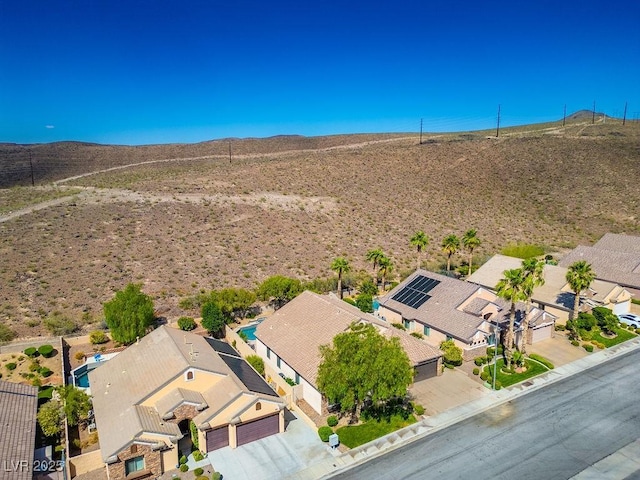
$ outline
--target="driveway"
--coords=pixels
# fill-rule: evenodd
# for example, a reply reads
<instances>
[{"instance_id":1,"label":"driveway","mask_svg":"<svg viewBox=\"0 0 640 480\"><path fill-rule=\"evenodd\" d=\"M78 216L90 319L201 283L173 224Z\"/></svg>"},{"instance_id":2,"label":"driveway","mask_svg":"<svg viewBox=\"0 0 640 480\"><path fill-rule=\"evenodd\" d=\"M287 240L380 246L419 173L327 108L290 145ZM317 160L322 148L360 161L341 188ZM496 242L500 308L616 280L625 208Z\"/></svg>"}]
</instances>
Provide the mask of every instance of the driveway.
<instances>
[{"instance_id":1,"label":"driveway","mask_svg":"<svg viewBox=\"0 0 640 480\"><path fill-rule=\"evenodd\" d=\"M565 334L559 332L555 332L554 337L534 343L533 345L527 345L527 353L535 353L544 357L551 361L557 367L567 364L589 355L584 348L571 345Z\"/></svg>"},{"instance_id":2,"label":"driveway","mask_svg":"<svg viewBox=\"0 0 640 480\"><path fill-rule=\"evenodd\" d=\"M233 449L226 447L208 453L208 458L215 469L221 473L225 479L239 480L244 479L256 480L283 479L311 466L316 463L331 461L333 457L325 443L321 442L316 432L301 419L296 418L294 413L287 411L287 417L291 419L284 433L271 436Z\"/></svg>"},{"instance_id":3,"label":"driveway","mask_svg":"<svg viewBox=\"0 0 640 480\"><path fill-rule=\"evenodd\" d=\"M425 415L431 416L445 411L449 409L476 399L491 392L478 381L471 378L463 371L456 369L445 369L443 375L418 382L410 387L410 393L414 396L415 402L421 404L425 409Z\"/></svg>"}]
</instances>

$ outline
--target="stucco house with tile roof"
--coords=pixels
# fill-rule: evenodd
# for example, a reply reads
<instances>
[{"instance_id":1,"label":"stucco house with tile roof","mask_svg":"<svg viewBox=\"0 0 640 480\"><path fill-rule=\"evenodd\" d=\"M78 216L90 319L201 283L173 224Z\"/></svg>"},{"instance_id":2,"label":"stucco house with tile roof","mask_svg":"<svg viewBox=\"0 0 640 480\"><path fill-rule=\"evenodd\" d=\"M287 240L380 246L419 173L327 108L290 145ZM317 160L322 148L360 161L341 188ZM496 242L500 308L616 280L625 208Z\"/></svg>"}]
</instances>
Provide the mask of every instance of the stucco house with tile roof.
<instances>
[{"instance_id":1,"label":"stucco house with tile roof","mask_svg":"<svg viewBox=\"0 0 640 480\"><path fill-rule=\"evenodd\" d=\"M558 262L559 266L567 268L574 262L583 260L590 263L598 279L615 283L625 288L635 297L640 297L640 236L607 233L595 244L591 247L585 246L579 246L570 252Z\"/></svg>"},{"instance_id":2,"label":"stucco house with tile roof","mask_svg":"<svg viewBox=\"0 0 640 480\"><path fill-rule=\"evenodd\" d=\"M389 337L398 337L416 372L415 381L437 376L441 371L442 352L427 343L412 336L369 314L363 312L332 294L320 295L306 290L259 324L255 332L256 340L255 345L257 354L277 372L295 381L297 395L308 403L317 413L322 413L326 403L317 388L317 374L321 359L319 349L320 345L329 345L337 334L347 331L353 322L366 322L375 326L382 335Z\"/></svg>"},{"instance_id":3,"label":"stucco house with tile roof","mask_svg":"<svg viewBox=\"0 0 640 480\"><path fill-rule=\"evenodd\" d=\"M220 341L162 325L101 367L89 373L96 427L99 435L101 454L110 479L135 478L160 475L166 470L175 468L182 453L189 453L191 444L190 422L195 423L200 451L206 452L227 446L234 447L284 431L284 403L259 375L236 353Z\"/></svg>"},{"instance_id":4,"label":"stucco house with tile roof","mask_svg":"<svg viewBox=\"0 0 640 480\"><path fill-rule=\"evenodd\" d=\"M491 290L474 284L424 270L418 270L380 299L379 315L393 323L401 323L411 332L418 332L424 335L426 341L435 346L446 340L453 340L455 344L463 350L463 358L468 361L484 353L487 346L495 342L493 335L496 324L504 332L508 323L510 304L501 299ZM523 333L528 344L551 337L556 316L533 306L528 312L529 332L522 332L521 327L525 310L525 304L518 303L516 315L516 342Z\"/></svg>"},{"instance_id":5,"label":"stucco house with tile roof","mask_svg":"<svg viewBox=\"0 0 640 480\"><path fill-rule=\"evenodd\" d=\"M532 303L542 310L552 313L562 321L566 321L574 305L575 295L566 281L567 268L548 264L544 266L543 275L545 281L544 285L536 287L533 292ZM615 283L596 279L587 291L583 292L581 296L584 305L589 308L597 306L603 306L611 309L615 314L627 313L630 308L631 295L629 291ZM497 254L469 276L466 281L494 290L505 270L519 268L523 265L521 259Z\"/></svg>"},{"instance_id":6,"label":"stucco house with tile roof","mask_svg":"<svg viewBox=\"0 0 640 480\"><path fill-rule=\"evenodd\" d=\"M2 471L1 478L9 478L17 480L31 480L34 475L34 462L36 431L36 418L38 402L38 388L34 386L4 381L0 380L0 450L2 458Z\"/></svg>"}]
</instances>

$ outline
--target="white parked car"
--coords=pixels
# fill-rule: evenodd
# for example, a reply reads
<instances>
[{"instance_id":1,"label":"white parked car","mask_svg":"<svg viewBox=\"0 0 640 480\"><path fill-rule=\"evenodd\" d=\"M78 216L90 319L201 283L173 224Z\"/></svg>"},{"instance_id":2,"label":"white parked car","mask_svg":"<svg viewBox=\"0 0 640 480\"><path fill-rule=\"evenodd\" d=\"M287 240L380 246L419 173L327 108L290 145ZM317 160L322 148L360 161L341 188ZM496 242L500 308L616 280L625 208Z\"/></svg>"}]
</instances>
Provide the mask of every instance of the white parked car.
<instances>
[{"instance_id":1,"label":"white parked car","mask_svg":"<svg viewBox=\"0 0 640 480\"><path fill-rule=\"evenodd\" d=\"M626 314L622 314L618 315L620 322L628 324L633 326L637 328L640 328L640 315L638 315L630 313L624 313Z\"/></svg>"}]
</instances>

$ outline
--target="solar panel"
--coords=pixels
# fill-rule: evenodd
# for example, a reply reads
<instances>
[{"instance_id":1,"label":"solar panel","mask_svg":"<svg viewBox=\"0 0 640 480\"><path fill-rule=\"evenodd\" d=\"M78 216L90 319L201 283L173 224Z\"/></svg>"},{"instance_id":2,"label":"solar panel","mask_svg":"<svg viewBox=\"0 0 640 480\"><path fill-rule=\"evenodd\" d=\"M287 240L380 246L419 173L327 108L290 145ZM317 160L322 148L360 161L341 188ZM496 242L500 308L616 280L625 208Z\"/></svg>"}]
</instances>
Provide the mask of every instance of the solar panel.
<instances>
[{"instance_id":1,"label":"solar panel","mask_svg":"<svg viewBox=\"0 0 640 480\"><path fill-rule=\"evenodd\" d=\"M418 275L403 288L392 297L392 299L410 307L411 308L417 309L432 297L427 294L441 282L439 281L422 275Z\"/></svg>"}]
</instances>

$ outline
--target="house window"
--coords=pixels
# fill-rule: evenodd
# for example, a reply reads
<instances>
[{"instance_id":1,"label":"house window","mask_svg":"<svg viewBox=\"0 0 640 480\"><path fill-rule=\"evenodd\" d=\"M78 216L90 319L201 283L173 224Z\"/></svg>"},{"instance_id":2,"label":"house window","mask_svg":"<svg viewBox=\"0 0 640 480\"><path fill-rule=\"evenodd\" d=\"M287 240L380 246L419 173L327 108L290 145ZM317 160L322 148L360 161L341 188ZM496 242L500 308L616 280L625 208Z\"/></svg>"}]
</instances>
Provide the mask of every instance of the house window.
<instances>
[{"instance_id":1,"label":"house window","mask_svg":"<svg viewBox=\"0 0 640 480\"><path fill-rule=\"evenodd\" d=\"M424 327L423 325L423 333L425 336L429 336L430 334L430 327L425 325Z\"/></svg>"},{"instance_id":2,"label":"house window","mask_svg":"<svg viewBox=\"0 0 640 480\"><path fill-rule=\"evenodd\" d=\"M408 330L412 329L411 328L411 321L406 319L402 322L404 323L404 327Z\"/></svg>"},{"instance_id":3,"label":"house window","mask_svg":"<svg viewBox=\"0 0 640 480\"><path fill-rule=\"evenodd\" d=\"M194 372L191 370L190 370L186 372L186 380L189 381L194 379Z\"/></svg>"},{"instance_id":4,"label":"house window","mask_svg":"<svg viewBox=\"0 0 640 480\"><path fill-rule=\"evenodd\" d=\"M261 409L261 402L257 402L256 405L256 409L255 407L256 411L262 410Z\"/></svg>"},{"instance_id":5,"label":"house window","mask_svg":"<svg viewBox=\"0 0 640 480\"><path fill-rule=\"evenodd\" d=\"M267 353L266 351L267 358L269 358L270 360L271 356L271 350L268 346L267 349Z\"/></svg>"},{"instance_id":6,"label":"house window","mask_svg":"<svg viewBox=\"0 0 640 480\"><path fill-rule=\"evenodd\" d=\"M144 456L140 456L125 461L125 474L128 475L144 470Z\"/></svg>"},{"instance_id":7,"label":"house window","mask_svg":"<svg viewBox=\"0 0 640 480\"><path fill-rule=\"evenodd\" d=\"M282 367L281 366L281 361L280 357L277 357L276 363L278 368Z\"/></svg>"},{"instance_id":8,"label":"house window","mask_svg":"<svg viewBox=\"0 0 640 480\"><path fill-rule=\"evenodd\" d=\"M453 340L453 337L449 336L451 335L446 335L446 341L448 341Z\"/></svg>"},{"instance_id":9,"label":"house window","mask_svg":"<svg viewBox=\"0 0 640 480\"><path fill-rule=\"evenodd\" d=\"M135 444L131 445L130 449L130 453L133 454L137 453L137 446L138 445Z\"/></svg>"},{"instance_id":10,"label":"house window","mask_svg":"<svg viewBox=\"0 0 640 480\"><path fill-rule=\"evenodd\" d=\"M295 373L295 382L296 384L300 384L300 377L298 373Z\"/></svg>"}]
</instances>

